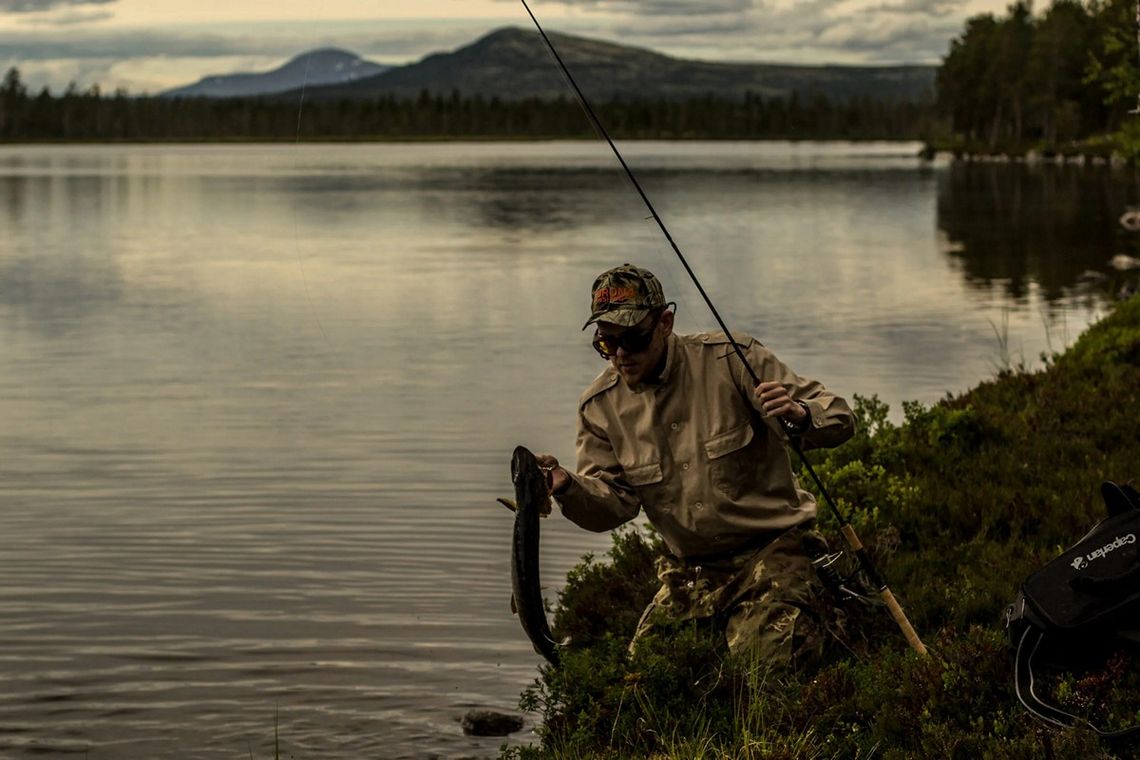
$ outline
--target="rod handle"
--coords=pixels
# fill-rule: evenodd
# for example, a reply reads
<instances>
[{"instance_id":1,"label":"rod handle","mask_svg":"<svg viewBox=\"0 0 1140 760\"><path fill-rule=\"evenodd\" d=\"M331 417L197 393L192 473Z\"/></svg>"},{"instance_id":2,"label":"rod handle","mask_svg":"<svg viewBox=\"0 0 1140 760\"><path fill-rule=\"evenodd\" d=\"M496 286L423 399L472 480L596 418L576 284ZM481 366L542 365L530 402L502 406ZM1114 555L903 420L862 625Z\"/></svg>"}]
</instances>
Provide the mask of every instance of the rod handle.
<instances>
[{"instance_id":1,"label":"rod handle","mask_svg":"<svg viewBox=\"0 0 1140 760\"><path fill-rule=\"evenodd\" d=\"M921 655L925 656L929 653L893 593L872 566L862 543L853 526L849 523L841 526L841 532L849 546L859 560L870 581L879 588L880 597L886 605L890 614L901 630L909 645Z\"/></svg>"},{"instance_id":2,"label":"rod handle","mask_svg":"<svg viewBox=\"0 0 1140 760\"><path fill-rule=\"evenodd\" d=\"M879 593L881 598L886 604L891 615L901 630L908 643L915 651L924 656L928 655L928 651L910 622L901 606L890 589L884 586Z\"/></svg>"}]
</instances>

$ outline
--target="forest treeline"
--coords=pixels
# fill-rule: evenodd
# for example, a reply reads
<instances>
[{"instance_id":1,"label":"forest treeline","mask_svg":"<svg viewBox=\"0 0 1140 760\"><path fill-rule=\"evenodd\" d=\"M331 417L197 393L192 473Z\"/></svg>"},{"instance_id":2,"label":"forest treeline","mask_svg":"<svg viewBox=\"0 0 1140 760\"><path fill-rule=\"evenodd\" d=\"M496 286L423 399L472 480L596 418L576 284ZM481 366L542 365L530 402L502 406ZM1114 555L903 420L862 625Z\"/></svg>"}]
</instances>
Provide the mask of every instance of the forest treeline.
<instances>
[{"instance_id":1,"label":"forest treeline","mask_svg":"<svg viewBox=\"0 0 1140 760\"><path fill-rule=\"evenodd\" d=\"M73 87L58 97L46 89L33 96L22 83L17 69L11 69L0 87L0 141L57 141L298 140L315 139L338 140L460 138L588 138L594 134L578 103L570 98L510 100L424 93L415 98L380 97L376 99L302 102L299 98L237 98L231 99L131 97L122 91L106 97L96 87L82 92ZM684 100L614 101L597 105L600 117L610 130L620 137L666 139L701 138L714 139L917 139L931 128L932 103L889 102L863 98L840 103L820 97L767 98L749 94L742 100L708 97Z\"/></svg>"},{"instance_id":2,"label":"forest treeline","mask_svg":"<svg viewBox=\"0 0 1140 760\"><path fill-rule=\"evenodd\" d=\"M990 152L1006 147L1038 147L1046 151L1092 137L1131 130L1135 116L1128 115L1140 96L1140 52L1137 39L1136 0L1055 0L1040 15L1034 15L1031 2L1014 2L1002 18L989 13L969 19L962 34L954 40L937 74L937 100L940 115L949 120L948 127L957 137Z\"/></svg>"},{"instance_id":3,"label":"forest treeline","mask_svg":"<svg viewBox=\"0 0 1140 760\"><path fill-rule=\"evenodd\" d=\"M1116 150L1132 160L1140 159L1140 117L1130 116L1140 97L1140 52L1137 48L1135 0L1056 0L1036 16L1029 1L1010 4L1006 15L983 14L969 19L961 35L953 40L937 74L935 98L913 103L861 97L841 102L817 96L764 97L755 93L738 100L711 96L684 100L621 100L597 104L603 122L618 137L664 139L918 139L971 152L1077 151ZM590 138L594 131L572 98L515 100L421 93L419 97L383 96L371 99L303 102L285 96L231 99L132 97L121 91L108 96L97 89L30 93L13 67L0 84L0 141L79 141L356 140L458 138Z\"/></svg>"}]
</instances>

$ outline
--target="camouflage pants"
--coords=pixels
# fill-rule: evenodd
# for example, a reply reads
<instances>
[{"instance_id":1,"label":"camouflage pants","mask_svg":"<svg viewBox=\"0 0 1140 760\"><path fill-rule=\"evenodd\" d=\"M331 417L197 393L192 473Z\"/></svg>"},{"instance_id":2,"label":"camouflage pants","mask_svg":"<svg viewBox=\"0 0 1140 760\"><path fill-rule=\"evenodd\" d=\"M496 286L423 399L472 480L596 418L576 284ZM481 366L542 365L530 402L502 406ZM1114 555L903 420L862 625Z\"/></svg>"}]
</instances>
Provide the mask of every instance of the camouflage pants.
<instances>
[{"instance_id":1,"label":"camouflage pants","mask_svg":"<svg viewBox=\"0 0 1140 760\"><path fill-rule=\"evenodd\" d=\"M799 670L818 666L832 638L831 631L840 625L839 611L831 604L803 547L804 537L823 542L818 534L798 527L783 533L760 549L710 560L682 560L669 555L658 557L656 569L662 585L642 616L630 647L632 651L639 639L655 628L690 620L707 620L724 629L727 647L732 654L751 653L773 667Z\"/></svg>"}]
</instances>

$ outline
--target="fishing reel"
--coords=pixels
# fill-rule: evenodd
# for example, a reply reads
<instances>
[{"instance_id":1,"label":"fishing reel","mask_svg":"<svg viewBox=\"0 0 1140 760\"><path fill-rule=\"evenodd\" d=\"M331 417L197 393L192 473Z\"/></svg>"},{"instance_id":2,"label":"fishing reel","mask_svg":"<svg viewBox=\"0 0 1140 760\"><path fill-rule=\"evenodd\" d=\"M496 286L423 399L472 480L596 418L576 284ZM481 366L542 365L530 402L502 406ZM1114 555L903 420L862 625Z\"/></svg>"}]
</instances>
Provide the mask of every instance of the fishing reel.
<instances>
[{"instance_id":1,"label":"fishing reel","mask_svg":"<svg viewBox=\"0 0 1140 760\"><path fill-rule=\"evenodd\" d=\"M803 541L804 548L822 584L831 594L838 603L842 604L852 600L869 605L882 604L869 593L862 579L858 563L849 558L844 551L830 552L821 538L808 534Z\"/></svg>"},{"instance_id":2,"label":"fishing reel","mask_svg":"<svg viewBox=\"0 0 1140 760\"><path fill-rule=\"evenodd\" d=\"M860 577L860 572L857 567L844 574L842 561L846 559L845 552L837 552L814 557L811 561L822 583L840 604L852 600L871 605L882 604L869 595Z\"/></svg>"}]
</instances>

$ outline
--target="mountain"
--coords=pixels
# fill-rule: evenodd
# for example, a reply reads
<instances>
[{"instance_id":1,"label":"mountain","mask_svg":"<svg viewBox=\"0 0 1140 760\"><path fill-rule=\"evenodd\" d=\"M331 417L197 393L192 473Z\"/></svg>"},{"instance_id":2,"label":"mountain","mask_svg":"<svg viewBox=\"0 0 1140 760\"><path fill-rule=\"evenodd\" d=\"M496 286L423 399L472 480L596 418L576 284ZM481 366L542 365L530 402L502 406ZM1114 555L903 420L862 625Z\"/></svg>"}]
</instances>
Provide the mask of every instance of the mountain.
<instances>
[{"instance_id":1,"label":"mountain","mask_svg":"<svg viewBox=\"0 0 1140 760\"><path fill-rule=\"evenodd\" d=\"M348 83L382 73L391 67L367 61L348 51L326 47L301 54L275 70L262 73L239 73L206 77L194 84L162 92L160 97L206 97L221 98L265 95L318 86Z\"/></svg>"},{"instance_id":2,"label":"mountain","mask_svg":"<svg viewBox=\"0 0 1140 760\"><path fill-rule=\"evenodd\" d=\"M740 100L749 92L767 97L798 95L805 98L818 94L839 102L866 95L882 100L918 100L932 97L936 67L919 65L877 66L810 66L751 63L724 63L679 59L645 49L551 32L550 38L590 100L635 99L685 99L709 95ZM310 97L325 99L346 98L371 98L381 95L415 97L425 90L436 94L493 97L505 99L573 97L539 35L535 31L505 27L453 52L433 54L418 62L349 83L309 89Z\"/></svg>"}]
</instances>

